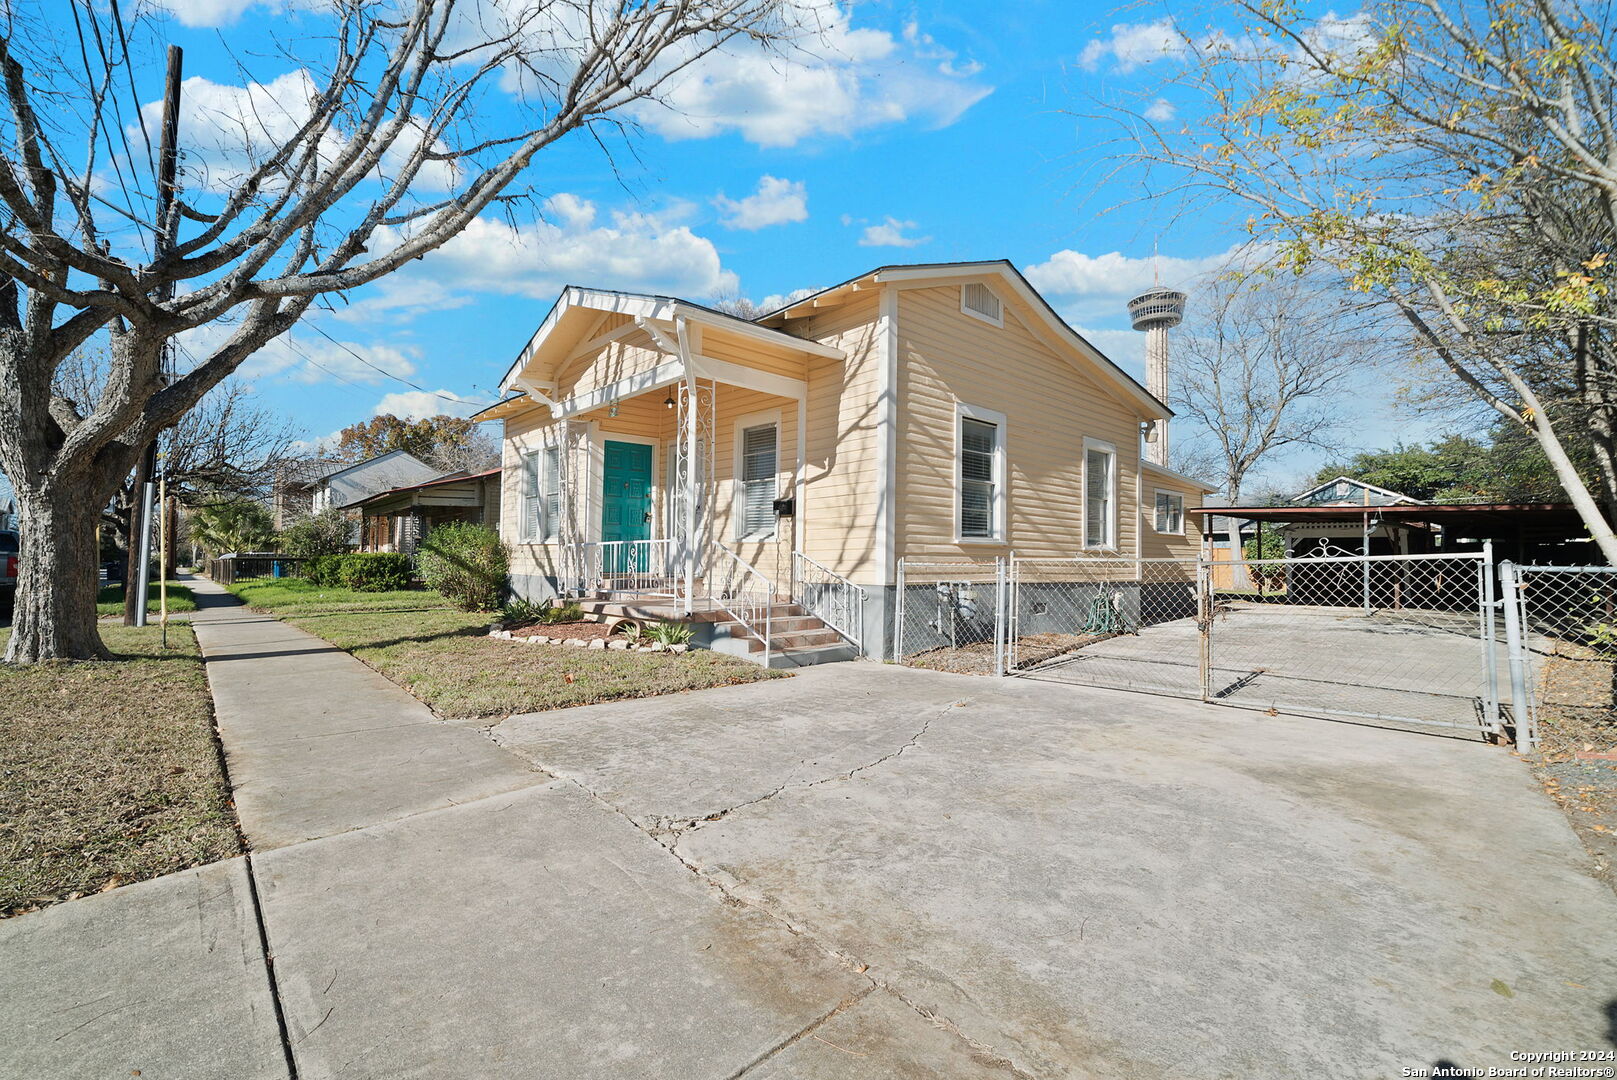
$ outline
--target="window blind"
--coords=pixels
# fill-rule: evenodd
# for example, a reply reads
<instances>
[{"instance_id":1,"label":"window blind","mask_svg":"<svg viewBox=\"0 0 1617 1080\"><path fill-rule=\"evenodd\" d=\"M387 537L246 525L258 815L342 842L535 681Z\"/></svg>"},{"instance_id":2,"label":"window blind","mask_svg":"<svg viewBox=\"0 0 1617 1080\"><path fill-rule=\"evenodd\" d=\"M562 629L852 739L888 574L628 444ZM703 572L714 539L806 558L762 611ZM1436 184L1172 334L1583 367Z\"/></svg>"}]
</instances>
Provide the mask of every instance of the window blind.
<instances>
[{"instance_id":1,"label":"window blind","mask_svg":"<svg viewBox=\"0 0 1617 1080\"><path fill-rule=\"evenodd\" d=\"M961 420L960 443L960 530L963 537L987 538L994 535L994 509L996 494L995 456L997 449L997 425L964 416Z\"/></svg>"},{"instance_id":2,"label":"window blind","mask_svg":"<svg viewBox=\"0 0 1617 1080\"><path fill-rule=\"evenodd\" d=\"M1087 546L1112 546L1111 480L1112 454L1101 449L1089 449L1086 453L1085 486L1085 542Z\"/></svg>"},{"instance_id":3,"label":"window blind","mask_svg":"<svg viewBox=\"0 0 1617 1080\"><path fill-rule=\"evenodd\" d=\"M775 527L773 504L777 496L777 427L771 424L745 429L742 436L741 480L742 484L741 539L765 538L773 534Z\"/></svg>"}]
</instances>

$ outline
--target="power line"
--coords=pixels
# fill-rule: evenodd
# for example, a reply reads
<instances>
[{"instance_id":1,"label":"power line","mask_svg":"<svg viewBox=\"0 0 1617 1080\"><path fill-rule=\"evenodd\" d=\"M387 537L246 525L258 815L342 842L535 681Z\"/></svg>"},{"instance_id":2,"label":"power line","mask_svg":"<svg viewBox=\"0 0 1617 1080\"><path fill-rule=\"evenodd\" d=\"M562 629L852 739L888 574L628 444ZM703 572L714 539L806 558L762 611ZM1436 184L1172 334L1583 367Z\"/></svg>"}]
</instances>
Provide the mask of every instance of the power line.
<instances>
[{"instance_id":1,"label":"power line","mask_svg":"<svg viewBox=\"0 0 1617 1080\"><path fill-rule=\"evenodd\" d=\"M336 339L319 326L311 323L308 327L314 330L331 343L372 369L389 378L414 389L440 399L460 404L477 406L481 408L487 407L488 403L462 399L436 391L428 390L423 386L410 380L396 375L366 358L344 343Z\"/></svg>"}]
</instances>

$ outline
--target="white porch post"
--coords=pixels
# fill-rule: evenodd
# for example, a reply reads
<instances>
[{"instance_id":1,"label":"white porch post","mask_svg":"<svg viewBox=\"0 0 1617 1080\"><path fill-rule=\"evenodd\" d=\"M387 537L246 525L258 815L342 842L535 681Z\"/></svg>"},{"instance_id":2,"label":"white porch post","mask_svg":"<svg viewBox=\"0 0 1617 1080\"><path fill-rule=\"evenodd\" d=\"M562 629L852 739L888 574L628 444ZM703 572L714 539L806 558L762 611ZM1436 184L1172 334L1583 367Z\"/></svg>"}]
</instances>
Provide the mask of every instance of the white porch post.
<instances>
[{"instance_id":1,"label":"white porch post","mask_svg":"<svg viewBox=\"0 0 1617 1080\"><path fill-rule=\"evenodd\" d=\"M680 478L685 502L684 543L685 549L684 612L688 615L694 611L694 593L697 564L697 535L698 493L696 489L699 398L686 318L682 315L675 320L679 354L684 370L680 434L684 445L684 460Z\"/></svg>"}]
</instances>

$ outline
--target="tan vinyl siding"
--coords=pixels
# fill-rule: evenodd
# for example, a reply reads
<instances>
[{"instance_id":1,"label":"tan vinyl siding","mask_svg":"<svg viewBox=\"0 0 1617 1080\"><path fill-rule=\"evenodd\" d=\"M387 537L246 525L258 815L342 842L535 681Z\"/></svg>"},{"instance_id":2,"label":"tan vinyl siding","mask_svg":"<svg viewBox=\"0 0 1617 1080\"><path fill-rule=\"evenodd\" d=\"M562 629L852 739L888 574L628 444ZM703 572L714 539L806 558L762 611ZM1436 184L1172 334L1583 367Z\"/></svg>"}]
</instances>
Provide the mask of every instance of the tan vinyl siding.
<instances>
[{"instance_id":1,"label":"tan vinyl siding","mask_svg":"<svg viewBox=\"0 0 1617 1080\"><path fill-rule=\"evenodd\" d=\"M1134 555L1138 541L1139 415L1133 406L1119 400L1097 377L1081 369L1028 326L1030 317L1004 289L995 290L1003 302L1004 326L1000 328L961 313L959 284L942 287L902 289L898 305L897 551L901 557L990 559L1014 551L1026 557L1068 557L1083 554L1083 466L1085 437L1111 444L1116 452L1115 526L1119 554ZM960 543L956 537L956 402L1005 414L1005 536L1001 542Z\"/></svg>"},{"instance_id":2,"label":"tan vinyl siding","mask_svg":"<svg viewBox=\"0 0 1617 1080\"><path fill-rule=\"evenodd\" d=\"M1182 496L1186 508L1199 505L1205 493L1202 488L1153 472L1147 468L1141 470L1141 499L1139 507L1139 523L1143 557L1196 559L1200 553L1199 523L1188 513L1184 515L1184 535L1158 533L1155 528L1155 504L1157 491L1168 492Z\"/></svg>"},{"instance_id":3,"label":"tan vinyl siding","mask_svg":"<svg viewBox=\"0 0 1617 1080\"><path fill-rule=\"evenodd\" d=\"M875 528L881 480L877 475L877 400L880 388L881 351L878 336L879 298L872 290L815 317L787 322L787 331L845 351L847 360L811 358L807 366L807 439L804 488L798 506L801 551L834 571L862 584L876 583L880 539Z\"/></svg>"}]
</instances>

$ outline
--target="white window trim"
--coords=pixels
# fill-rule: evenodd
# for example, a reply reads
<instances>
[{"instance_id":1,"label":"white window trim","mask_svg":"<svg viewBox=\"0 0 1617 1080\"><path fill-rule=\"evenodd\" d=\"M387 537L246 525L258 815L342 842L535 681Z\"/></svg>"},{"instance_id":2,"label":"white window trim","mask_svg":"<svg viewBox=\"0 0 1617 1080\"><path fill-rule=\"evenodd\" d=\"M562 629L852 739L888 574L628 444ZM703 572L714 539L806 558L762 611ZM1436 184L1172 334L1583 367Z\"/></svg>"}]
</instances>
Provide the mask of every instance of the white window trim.
<instances>
[{"instance_id":1,"label":"white window trim","mask_svg":"<svg viewBox=\"0 0 1617 1080\"><path fill-rule=\"evenodd\" d=\"M1004 328L1004 300L1000 295L984 282L968 282L960 285L960 306L961 312L973 318L999 328ZM982 285L998 303L1000 310L1000 317L996 319L969 307L966 302L966 287L971 284Z\"/></svg>"},{"instance_id":2,"label":"white window trim","mask_svg":"<svg viewBox=\"0 0 1617 1080\"><path fill-rule=\"evenodd\" d=\"M1185 536L1185 522L1184 507L1185 497L1183 493L1169 489L1153 489L1153 502L1151 510L1153 529L1161 535ZM1156 498L1162 495L1180 499L1179 528L1175 530L1165 530L1156 527Z\"/></svg>"},{"instance_id":3,"label":"white window trim","mask_svg":"<svg viewBox=\"0 0 1617 1080\"><path fill-rule=\"evenodd\" d=\"M528 545L546 545L560 542L559 530L556 539L548 540L534 533L534 516L527 513L526 501L528 497L526 492L529 461L534 463L536 496L543 508L543 455L554 448L560 456L566 452L556 431L547 431L541 441L536 445L521 447L518 451L518 489L516 502L518 515L517 543ZM558 458L558 482L566 464ZM561 512L567 512L564 505Z\"/></svg>"},{"instance_id":4,"label":"white window trim","mask_svg":"<svg viewBox=\"0 0 1617 1080\"><path fill-rule=\"evenodd\" d=\"M1080 519L1084 550L1102 550L1116 553L1120 551L1119 539L1118 486L1119 459L1115 445L1101 440L1085 437L1083 441L1080 500L1081 514ZM1108 499L1111 519L1108 525L1109 536L1102 542L1095 542L1088 534L1087 498L1089 491L1089 454L1091 450L1102 451L1110 456Z\"/></svg>"},{"instance_id":5,"label":"white window trim","mask_svg":"<svg viewBox=\"0 0 1617 1080\"><path fill-rule=\"evenodd\" d=\"M993 545L1004 546L1007 542L1007 461L1008 423L1004 413L956 401L954 424L954 451L950 464L952 478L954 543L962 545ZM963 491L960 465L962 450L962 419L972 419L996 425L996 440L993 461L994 500L991 509L992 537L967 537L962 532Z\"/></svg>"},{"instance_id":6,"label":"white window trim","mask_svg":"<svg viewBox=\"0 0 1617 1080\"><path fill-rule=\"evenodd\" d=\"M764 543L777 541L779 534L779 517L774 516L774 525L766 536L749 536L743 534L744 524L745 489L742 478L743 468L743 435L747 429L773 425L776 430L776 455L775 482L776 500L781 499L784 489L782 468L782 412L779 408L738 416L733 422L732 440L731 481L732 490L730 535L733 542Z\"/></svg>"}]
</instances>

